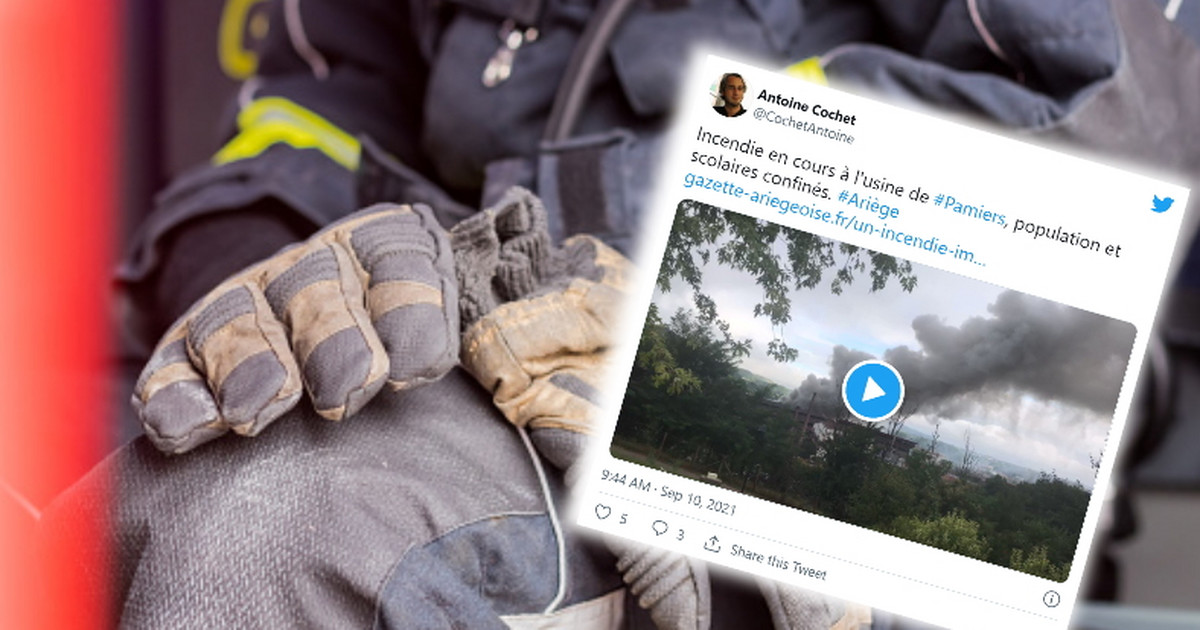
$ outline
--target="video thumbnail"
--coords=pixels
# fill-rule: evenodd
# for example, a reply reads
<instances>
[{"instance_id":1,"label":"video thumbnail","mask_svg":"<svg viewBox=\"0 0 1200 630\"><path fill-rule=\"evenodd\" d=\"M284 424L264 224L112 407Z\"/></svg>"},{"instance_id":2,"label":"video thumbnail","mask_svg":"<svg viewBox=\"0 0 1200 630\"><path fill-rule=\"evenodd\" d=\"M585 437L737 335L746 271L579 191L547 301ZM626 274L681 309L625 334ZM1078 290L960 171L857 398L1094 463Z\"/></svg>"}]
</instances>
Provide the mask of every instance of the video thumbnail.
<instances>
[{"instance_id":1,"label":"video thumbnail","mask_svg":"<svg viewBox=\"0 0 1200 630\"><path fill-rule=\"evenodd\" d=\"M612 443L614 457L1061 583L1068 577L1135 337L1133 324L687 199L679 203Z\"/></svg>"}]
</instances>

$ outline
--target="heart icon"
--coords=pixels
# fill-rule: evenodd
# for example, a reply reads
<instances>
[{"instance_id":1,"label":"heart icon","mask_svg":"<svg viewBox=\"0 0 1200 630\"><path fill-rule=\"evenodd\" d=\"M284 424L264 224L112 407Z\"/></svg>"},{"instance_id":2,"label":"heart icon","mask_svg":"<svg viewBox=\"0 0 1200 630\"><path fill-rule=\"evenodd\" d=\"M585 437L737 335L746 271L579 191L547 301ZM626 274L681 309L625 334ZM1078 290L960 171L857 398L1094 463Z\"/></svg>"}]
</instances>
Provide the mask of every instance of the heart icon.
<instances>
[{"instance_id":1,"label":"heart icon","mask_svg":"<svg viewBox=\"0 0 1200 630\"><path fill-rule=\"evenodd\" d=\"M611 507L601 504L596 504L595 511L596 515L599 519L603 520L609 517L611 513Z\"/></svg>"}]
</instances>

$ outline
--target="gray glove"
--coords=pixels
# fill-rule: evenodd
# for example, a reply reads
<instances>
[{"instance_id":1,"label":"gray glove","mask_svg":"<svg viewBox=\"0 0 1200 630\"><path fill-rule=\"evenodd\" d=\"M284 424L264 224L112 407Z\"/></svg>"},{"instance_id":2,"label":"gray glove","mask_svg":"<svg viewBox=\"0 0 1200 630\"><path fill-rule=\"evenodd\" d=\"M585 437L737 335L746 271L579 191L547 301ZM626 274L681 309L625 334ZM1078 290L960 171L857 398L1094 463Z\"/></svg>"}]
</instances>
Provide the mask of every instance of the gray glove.
<instances>
[{"instance_id":1,"label":"gray glove","mask_svg":"<svg viewBox=\"0 0 1200 630\"><path fill-rule=\"evenodd\" d=\"M336 421L354 413L386 384L398 390L439 378L456 363L459 345L458 299L449 240L427 207L383 205L368 208L330 226L305 241L247 269L218 286L174 324L157 347L137 383L133 401L149 437L161 451L181 453L231 430L253 436L298 402L304 384L319 414Z\"/></svg>"},{"instance_id":2,"label":"gray glove","mask_svg":"<svg viewBox=\"0 0 1200 630\"><path fill-rule=\"evenodd\" d=\"M526 428L542 454L566 472L578 458L599 412L599 397L612 346L616 341L616 324L632 269L628 260L598 240L588 236L569 237L560 249L551 246L541 202L529 192L515 188L495 207L457 224L451 231L461 295L461 316L463 324L461 363L492 396L495 405L513 425Z\"/></svg>"}]
</instances>

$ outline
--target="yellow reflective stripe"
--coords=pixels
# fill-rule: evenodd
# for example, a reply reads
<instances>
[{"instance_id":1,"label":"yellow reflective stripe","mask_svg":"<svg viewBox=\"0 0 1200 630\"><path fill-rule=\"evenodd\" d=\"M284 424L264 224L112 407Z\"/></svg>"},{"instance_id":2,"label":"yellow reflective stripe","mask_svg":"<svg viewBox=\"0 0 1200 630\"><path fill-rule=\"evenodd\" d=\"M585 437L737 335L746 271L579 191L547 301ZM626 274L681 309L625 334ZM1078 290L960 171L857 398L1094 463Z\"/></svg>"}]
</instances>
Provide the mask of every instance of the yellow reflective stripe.
<instances>
[{"instance_id":1,"label":"yellow reflective stripe","mask_svg":"<svg viewBox=\"0 0 1200 630\"><path fill-rule=\"evenodd\" d=\"M222 13L218 34L218 56L221 67L226 75L236 80L242 80L250 77L257 70L258 58L256 53L244 46L243 33L252 8L264 0L227 0ZM267 25L264 14L258 13L250 23L249 36L260 40L265 37Z\"/></svg>"},{"instance_id":2,"label":"yellow reflective stripe","mask_svg":"<svg viewBox=\"0 0 1200 630\"><path fill-rule=\"evenodd\" d=\"M785 68L784 72L791 76L823 85L827 85L828 81L821 65L819 57L811 57L795 63Z\"/></svg>"},{"instance_id":3,"label":"yellow reflective stripe","mask_svg":"<svg viewBox=\"0 0 1200 630\"><path fill-rule=\"evenodd\" d=\"M257 156L274 144L283 143L298 149L316 148L334 161L350 170L356 169L359 163L360 145L357 140L316 113L282 97L266 97L252 102L240 111L237 121L240 132L214 155L213 163L218 165Z\"/></svg>"}]
</instances>

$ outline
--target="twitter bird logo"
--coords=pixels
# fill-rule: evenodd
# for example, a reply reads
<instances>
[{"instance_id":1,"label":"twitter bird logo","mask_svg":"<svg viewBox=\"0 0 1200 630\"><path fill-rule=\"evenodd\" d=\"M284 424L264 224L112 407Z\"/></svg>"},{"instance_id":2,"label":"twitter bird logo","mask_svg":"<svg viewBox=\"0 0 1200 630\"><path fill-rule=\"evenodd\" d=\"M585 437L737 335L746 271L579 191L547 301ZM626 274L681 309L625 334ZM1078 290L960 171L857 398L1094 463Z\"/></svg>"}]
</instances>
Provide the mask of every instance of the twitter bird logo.
<instances>
[{"instance_id":1,"label":"twitter bird logo","mask_svg":"<svg viewBox=\"0 0 1200 630\"><path fill-rule=\"evenodd\" d=\"M1168 197L1162 200L1155 194L1153 201L1152 211L1158 213L1162 213L1168 210L1172 205L1175 199Z\"/></svg>"}]
</instances>

